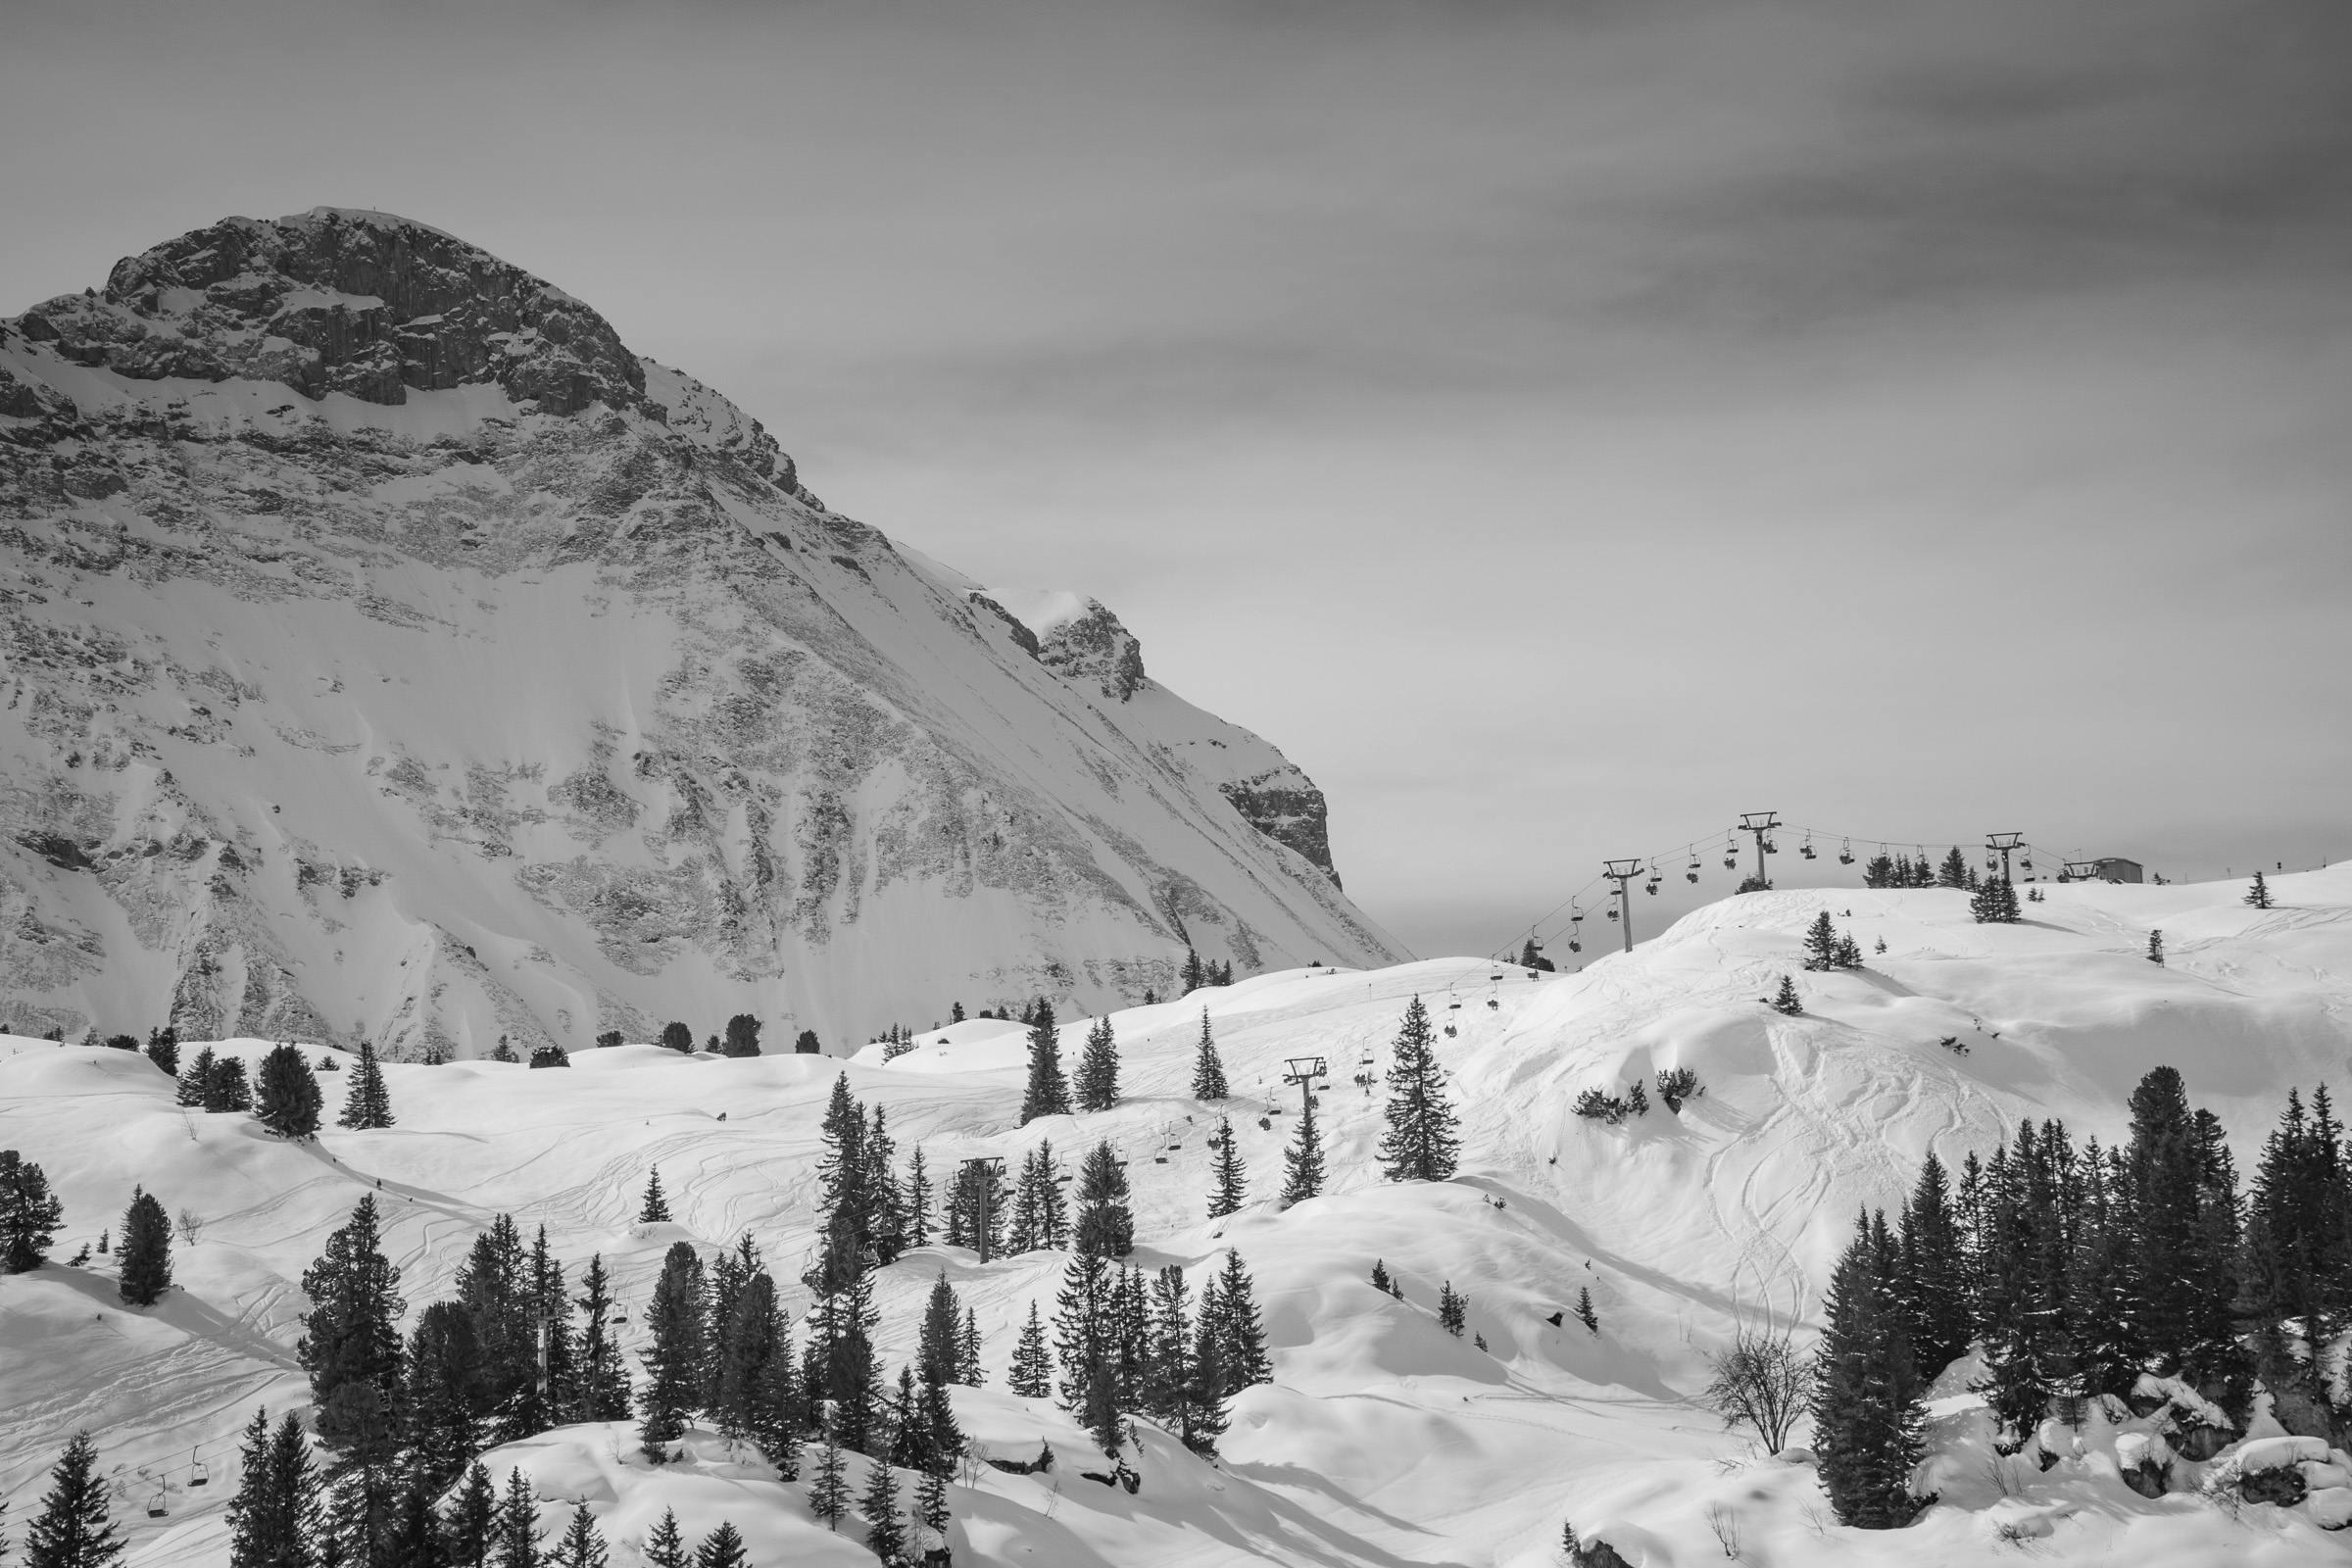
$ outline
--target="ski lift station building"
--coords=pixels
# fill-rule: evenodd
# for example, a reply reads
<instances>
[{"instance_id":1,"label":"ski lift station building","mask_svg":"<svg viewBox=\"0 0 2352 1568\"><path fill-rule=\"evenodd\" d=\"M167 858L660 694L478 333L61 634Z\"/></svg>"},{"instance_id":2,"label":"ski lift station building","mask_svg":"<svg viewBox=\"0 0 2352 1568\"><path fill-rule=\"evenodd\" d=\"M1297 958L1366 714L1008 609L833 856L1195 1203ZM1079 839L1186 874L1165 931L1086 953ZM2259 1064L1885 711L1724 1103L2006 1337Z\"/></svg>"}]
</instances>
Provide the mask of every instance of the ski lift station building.
<instances>
[{"instance_id":1,"label":"ski lift station building","mask_svg":"<svg viewBox=\"0 0 2352 1568\"><path fill-rule=\"evenodd\" d=\"M2141 863L2126 858L2109 857L2095 859L2093 875L2097 879L2105 882L2138 884L2145 880Z\"/></svg>"}]
</instances>

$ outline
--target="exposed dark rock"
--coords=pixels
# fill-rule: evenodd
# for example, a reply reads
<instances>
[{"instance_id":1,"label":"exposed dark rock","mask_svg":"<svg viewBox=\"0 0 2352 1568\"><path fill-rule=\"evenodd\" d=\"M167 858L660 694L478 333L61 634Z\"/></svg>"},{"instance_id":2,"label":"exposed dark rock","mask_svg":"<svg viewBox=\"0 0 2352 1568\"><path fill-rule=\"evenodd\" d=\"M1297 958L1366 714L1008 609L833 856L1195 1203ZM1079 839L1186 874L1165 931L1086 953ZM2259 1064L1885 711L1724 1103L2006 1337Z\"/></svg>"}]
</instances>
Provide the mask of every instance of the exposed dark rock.
<instances>
[{"instance_id":1,"label":"exposed dark rock","mask_svg":"<svg viewBox=\"0 0 2352 1568\"><path fill-rule=\"evenodd\" d=\"M2168 1464L2160 1464L2152 1459L2143 1459L2139 1464L2121 1470L2122 1478L2127 1487L2142 1496L2151 1498L2160 1497L2168 1492L2172 1466Z\"/></svg>"},{"instance_id":2,"label":"exposed dark rock","mask_svg":"<svg viewBox=\"0 0 2352 1568\"><path fill-rule=\"evenodd\" d=\"M2268 1502L2290 1506L2300 1503L2308 1494L2308 1485L2300 1469L2293 1465L2279 1465L2243 1474L2239 1481L2240 1495L2248 1502Z\"/></svg>"}]
</instances>

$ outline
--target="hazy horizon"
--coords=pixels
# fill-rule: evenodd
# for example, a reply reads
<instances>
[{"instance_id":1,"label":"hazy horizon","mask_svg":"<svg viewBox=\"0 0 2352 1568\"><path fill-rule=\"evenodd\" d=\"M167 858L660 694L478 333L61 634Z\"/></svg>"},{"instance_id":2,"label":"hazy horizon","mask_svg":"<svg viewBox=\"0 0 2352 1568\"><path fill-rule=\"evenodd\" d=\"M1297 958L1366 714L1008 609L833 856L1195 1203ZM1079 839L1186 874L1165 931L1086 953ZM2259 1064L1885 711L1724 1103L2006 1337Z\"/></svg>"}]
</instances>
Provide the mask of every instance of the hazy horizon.
<instances>
[{"instance_id":1,"label":"hazy horizon","mask_svg":"<svg viewBox=\"0 0 2352 1568\"><path fill-rule=\"evenodd\" d=\"M2323 3L1480 5L841 6L42 4L13 11L0 112L11 145L0 315L101 281L115 260L224 216L377 206L450 229L587 299L637 352L688 368L767 424L825 501L987 583L1091 593L1137 632L1153 677L1281 746L1331 797L1333 853L1350 895L1419 954L1494 952L1614 857L1698 844L1705 878L1637 902L1642 930L1728 886L1721 836L1741 810L1935 849L2013 828L2047 850L2130 856L2178 880L2352 856L2343 810L2352 573L2352 12Z\"/></svg>"}]
</instances>

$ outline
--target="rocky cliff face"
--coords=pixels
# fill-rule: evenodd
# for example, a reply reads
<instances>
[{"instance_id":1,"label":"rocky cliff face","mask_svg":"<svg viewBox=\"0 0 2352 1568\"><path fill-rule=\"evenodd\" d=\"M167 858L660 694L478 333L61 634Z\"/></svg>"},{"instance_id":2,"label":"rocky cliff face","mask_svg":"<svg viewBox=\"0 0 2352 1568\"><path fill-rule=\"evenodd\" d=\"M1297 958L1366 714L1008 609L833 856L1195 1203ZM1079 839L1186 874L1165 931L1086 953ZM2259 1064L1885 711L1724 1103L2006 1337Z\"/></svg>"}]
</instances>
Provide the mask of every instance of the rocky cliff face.
<instances>
[{"instance_id":1,"label":"rocky cliff face","mask_svg":"<svg viewBox=\"0 0 2352 1568\"><path fill-rule=\"evenodd\" d=\"M1247 970L1295 961L1386 962L1395 946L1347 902L1330 870L1320 793L1265 742L1189 707L1145 676L1134 639L1102 608L1037 631L970 582L821 505L761 426L693 378L631 354L599 315L558 289L437 230L374 214L322 211L269 223L232 219L119 264L104 290L43 303L0 330L0 1023L131 1029L170 1017L196 1035L372 1036L400 1054L643 1033L675 1015L705 1033L738 1009L836 1042L1042 991L1089 1007L1167 983L1187 944Z\"/></svg>"}]
</instances>

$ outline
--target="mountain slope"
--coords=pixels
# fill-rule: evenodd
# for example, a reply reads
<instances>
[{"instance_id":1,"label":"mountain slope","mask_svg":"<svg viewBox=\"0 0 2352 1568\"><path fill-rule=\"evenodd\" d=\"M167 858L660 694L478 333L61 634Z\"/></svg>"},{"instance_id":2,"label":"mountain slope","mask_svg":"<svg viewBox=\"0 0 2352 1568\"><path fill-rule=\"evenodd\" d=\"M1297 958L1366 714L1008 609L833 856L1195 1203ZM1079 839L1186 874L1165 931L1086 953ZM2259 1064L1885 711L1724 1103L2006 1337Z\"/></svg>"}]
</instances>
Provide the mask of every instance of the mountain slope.
<instances>
[{"instance_id":1,"label":"mountain slope","mask_svg":"<svg viewBox=\"0 0 2352 1568\"><path fill-rule=\"evenodd\" d=\"M1025 1051L1018 1027L979 1020L929 1033L896 1059L683 1058L641 1046L581 1054L568 1073L485 1063L389 1069L398 1127L285 1146L241 1118L175 1111L168 1080L135 1055L0 1041L0 1142L44 1165L66 1199L69 1250L120 1212L137 1180L201 1218L202 1240L177 1257L182 1291L145 1314L118 1306L106 1261L0 1280L1 1402L0 1490L23 1496L68 1428L87 1422L132 1489L203 1444L216 1466L254 1404L298 1405L306 1391L291 1363L301 1272L361 1192L377 1192L412 1313L446 1294L472 1235L500 1210L539 1225L573 1269L601 1251L634 1319L671 1241L714 1250L747 1232L783 1276L809 1256L818 1118L836 1069L938 1173L964 1158L1111 1143L1131 1164L1141 1263L1208 1270L1235 1247L1257 1277L1276 1381L1243 1394L1215 1471L1146 1426L1143 1492L1131 1498L1073 1478L977 1472L954 1490L958 1562L1555 1565L1563 1519L1648 1568L1724 1562L1708 1510L1722 1510L1748 1564L1976 1565L2008 1551L2160 1568L2344 1562L2352 1547L2299 1509L2205 1503L2184 1461L2170 1497L2137 1497L2115 1475L2113 1431L2093 1423L2082 1457L1994 1466L1972 1396L1950 1387L1937 1407L1936 1507L1908 1531L1867 1533L1828 1524L1810 1466L1754 1458L1692 1400L1736 1318L1765 1299L1811 1322L1834 1250L1858 1206L1894 1203L1929 1147L1954 1163L2031 1114L2114 1142L2132 1084L2153 1064L2177 1065L2249 1168L2288 1086L2321 1080L2352 1051L2352 866L2275 879L2278 908L2247 909L2235 885L2051 888L2024 926L1975 926L1959 892L1813 891L1729 899L1572 976L1448 958L1367 972L1288 970L1113 1016L1130 1101L1110 1112L1016 1124ZM767 1560L869 1561L808 1520L803 1486L779 1484L704 1432L692 1463L655 1472L631 1457L626 1430L583 1426L501 1451L553 1496L585 1497L619 1543L672 1504L695 1530L732 1516ZM944 1271L977 1311L989 1386L957 1396L959 1415L998 1456L1084 1450L1061 1412L1001 1393L1018 1325L1034 1299L1050 1318L1066 1253L976 1257L934 1246L879 1273L884 1365L910 1357L922 1296ZM1387 1185L1373 1165L1381 1098L1350 1080L1383 1071L1400 1008L1415 994L1431 1004L1465 1139L1462 1174L1445 1185ZM1297 1102L1285 1062L1324 1056L1328 1194L1281 1213L1271 1201ZM131 1519L135 1567L223 1562L222 1491L173 1494L166 1520ZM1573 1095L1667 1064L1698 1070L1704 1097L1612 1129L1573 1117ZM1807 1012L1784 1018L1757 999L1797 963L1803 927L1826 906L1872 953L1863 972L1800 976ZM1229 1220L1203 1220L1213 1126L1230 1116L1254 1200ZM1204 1106L1186 1092L1202 1011L1208 1015L1237 1099ZM1440 1331L1433 1308L1443 1283L1467 1293L1474 1344ZM660 1167L677 1223L631 1224L647 1170ZM1598 1306L1598 1336L1565 1316L1583 1288ZM1376 1256L1401 1283L1400 1301L1365 1282ZM2150 927L2166 931L2168 967L2140 957Z\"/></svg>"},{"instance_id":2,"label":"mountain slope","mask_svg":"<svg viewBox=\"0 0 2352 1568\"><path fill-rule=\"evenodd\" d=\"M1115 694L968 582L821 505L761 426L689 376L631 354L597 314L559 289L420 223L323 209L275 222L230 220L119 264L103 291L48 301L0 327L0 1006L19 1029L140 1029L170 1017L187 1033L373 1037L397 1056L649 1032L675 1015L708 1032L738 1009L829 1042L1043 992L1094 1005L1168 986L1187 944L1240 967L1391 960L1396 946L1345 899L1323 844L1321 794L1264 741L1191 709L1146 677L1130 637Z\"/></svg>"}]
</instances>

